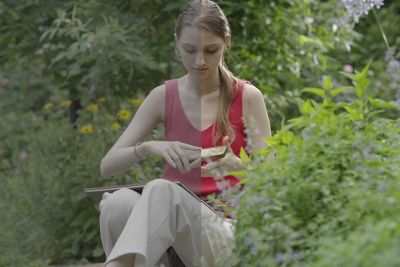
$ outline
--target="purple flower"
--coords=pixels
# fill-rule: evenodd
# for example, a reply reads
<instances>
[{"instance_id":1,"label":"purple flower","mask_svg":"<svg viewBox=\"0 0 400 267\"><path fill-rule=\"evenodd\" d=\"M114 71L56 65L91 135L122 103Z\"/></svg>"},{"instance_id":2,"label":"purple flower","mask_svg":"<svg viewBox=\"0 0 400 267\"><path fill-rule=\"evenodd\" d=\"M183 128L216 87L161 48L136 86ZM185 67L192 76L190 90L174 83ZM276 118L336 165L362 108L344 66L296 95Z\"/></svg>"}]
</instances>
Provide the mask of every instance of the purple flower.
<instances>
[{"instance_id":1,"label":"purple flower","mask_svg":"<svg viewBox=\"0 0 400 267\"><path fill-rule=\"evenodd\" d=\"M383 0L341 0L342 4L344 5L347 10L349 15L345 19L353 18L353 20L357 23L358 23L361 16L364 15L368 14L370 10L374 8L374 7L379 8L384 5Z\"/></svg>"}]
</instances>

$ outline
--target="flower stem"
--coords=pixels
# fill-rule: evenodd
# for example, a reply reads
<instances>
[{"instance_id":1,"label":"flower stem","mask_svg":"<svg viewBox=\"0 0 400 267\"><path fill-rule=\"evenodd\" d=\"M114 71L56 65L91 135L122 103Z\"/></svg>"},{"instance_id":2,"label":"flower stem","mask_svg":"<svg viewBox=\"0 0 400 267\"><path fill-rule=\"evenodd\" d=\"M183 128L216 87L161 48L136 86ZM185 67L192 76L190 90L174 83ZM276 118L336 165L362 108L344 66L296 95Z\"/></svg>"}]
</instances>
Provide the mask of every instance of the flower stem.
<instances>
[{"instance_id":1,"label":"flower stem","mask_svg":"<svg viewBox=\"0 0 400 267\"><path fill-rule=\"evenodd\" d=\"M386 45L389 50L390 48L389 43L385 33L383 30L382 26L378 17L376 13L375 9L372 10L375 18L377 22L381 32L383 38Z\"/></svg>"}]
</instances>

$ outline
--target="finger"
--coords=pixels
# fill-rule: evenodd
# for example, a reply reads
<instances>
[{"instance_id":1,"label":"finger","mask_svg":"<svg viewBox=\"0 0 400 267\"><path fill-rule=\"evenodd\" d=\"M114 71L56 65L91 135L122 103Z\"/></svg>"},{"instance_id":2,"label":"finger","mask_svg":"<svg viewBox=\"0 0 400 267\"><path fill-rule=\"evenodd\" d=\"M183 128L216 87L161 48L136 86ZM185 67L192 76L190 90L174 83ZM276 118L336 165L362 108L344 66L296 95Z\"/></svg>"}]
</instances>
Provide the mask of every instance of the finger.
<instances>
[{"instance_id":1,"label":"finger","mask_svg":"<svg viewBox=\"0 0 400 267\"><path fill-rule=\"evenodd\" d=\"M219 161L214 161L212 162L211 162L206 165L205 166L206 169L211 170L215 169L219 167Z\"/></svg>"},{"instance_id":2,"label":"finger","mask_svg":"<svg viewBox=\"0 0 400 267\"><path fill-rule=\"evenodd\" d=\"M190 161L200 158L201 158L201 152L199 149L198 151L192 150L183 150L184 153L188 159Z\"/></svg>"},{"instance_id":3,"label":"finger","mask_svg":"<svg viewBox=\"0 0 400 267\"><path fill-rule=\"evenodd\" d=\"M188 172L190 171L190 165L187 157L180 147L178 145L175 150L181 161L183 165L185 171Z\"/></svg>"},{"instance_id":4,"label":"finger","mask_svg":"<svg viewBox=\"0 0 400 267\"><path fill-rule=\"evenodd\" d=\"M166 151L163 155L168 164L174 168L175 168L177 167L175 163L171 157Z\"/></svg>"},{"instance_id":5,"label":"finger","mask_svg":"<svg viewBox=\"0 0 400 267\"><path fill-rule=\"evenodd\" d=\"M177 142L177 143L181 148L186 149L193 150L197 150L201 151L201 147L199 147L188 144L180 142Z\"/></svg>"},{"instance_id":6,"label":"finger","mask_svg":"<svg viewBox=\"0 0 400 267\"><path fill-rule=\"evenodd\" d=\"M191 170L192 168L196 168L200 167L201 162L201 158L199 158L190 163Z\"/></svg>"},{"instance_id":7,"label":"finger","mask_svg":"<svg viewBox=\"0 0 400 267\"><path fill-rule=\"evenodd\" d=\"M178 156L174 150L169 150L168 152L171 157L175 163L180 172L182 173L184 172L184 168L179 156Z\"/></svg>"},{"instance_id":8,"label":"finger","mask_svg":"<svg viewBox=\"0 0 400 267\"><path fill-rule=\"evenodd\" d=\"M223 145L228 145L229 141L229 136L224 136L223 139Z\"/></svg>"},{"instance_id":9,"label":"finger","mask_svg":"<svg viewBox=\"0 0 400 267\"><path fill-rule=\"evenodd\" d=\"M226 146L228 149L228 151L232 152L232 149L231 149L229 141L230 141L229 138L229 136L224 136L223 140L222 143L223 141L223 146Z\"/></svg>"}]
</instances>

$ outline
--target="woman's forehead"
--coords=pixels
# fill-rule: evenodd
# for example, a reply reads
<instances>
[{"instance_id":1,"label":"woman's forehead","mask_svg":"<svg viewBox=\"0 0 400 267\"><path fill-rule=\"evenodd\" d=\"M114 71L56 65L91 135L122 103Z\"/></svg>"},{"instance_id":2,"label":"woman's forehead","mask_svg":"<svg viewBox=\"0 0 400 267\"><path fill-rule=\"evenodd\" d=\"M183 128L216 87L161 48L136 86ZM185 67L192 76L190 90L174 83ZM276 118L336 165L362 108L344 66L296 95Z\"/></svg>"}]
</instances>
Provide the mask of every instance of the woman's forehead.
<instances>
[{"instance_id":1,"label":"woman's forehead","mask_svg":"<svg viewBox=\"0 0 400 267\"><path fill-rule=\"evenodd\" d=\"M223 45L224 43L223 39L213 33L193 27L189 26L187 26L183 28L180 38L180 42L183 44L197 46L204 46L219 45Z\"/></svg>"}]
</instances>

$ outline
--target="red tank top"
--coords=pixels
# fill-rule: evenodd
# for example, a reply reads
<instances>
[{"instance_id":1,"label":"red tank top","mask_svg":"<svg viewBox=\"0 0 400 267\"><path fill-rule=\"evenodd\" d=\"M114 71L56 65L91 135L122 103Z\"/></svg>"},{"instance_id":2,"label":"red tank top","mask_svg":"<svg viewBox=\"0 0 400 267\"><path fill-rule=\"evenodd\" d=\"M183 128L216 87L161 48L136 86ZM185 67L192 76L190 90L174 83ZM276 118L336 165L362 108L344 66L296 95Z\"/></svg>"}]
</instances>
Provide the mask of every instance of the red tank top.
<instances>
[{"instance_id":1,"label":"red tank top","mask_svg":"<svg viewBox=\"0 0 400 267\"><path fill-rule=\"evenodd\" d=\"M169 141L178 141L200 147L204 148L213 147L212 136L215 129L216 123L204 130L200 131L194 128L184 112L182 104L180 100L178 88L178 80L169 80L165 82L166 87L165 100L164 123L165 131L164 136L164 140ZM170 180L176 180L180 181L193 191L197 195L203 196L220 191L217 186L215 179L212 177L201 177L201 168L194 168L189 172L181 174L177 168L174 168L165 162L162 178ZM231 144L231 148L234 154L239 156L241 147L246 148L246 136L242 119L243 115L242 108L243 91L246 80L239 80L239 83L233 82L233 100L230 109L229 116L229 120L235 130L236 138ZM224 179L228 182L231 187L237 184L240 180L234 176L225 176ZM222 136L217 142L216 146L222 145ZM202 165L207 164L203 160Z\"/></svg>"}]
</instances>

